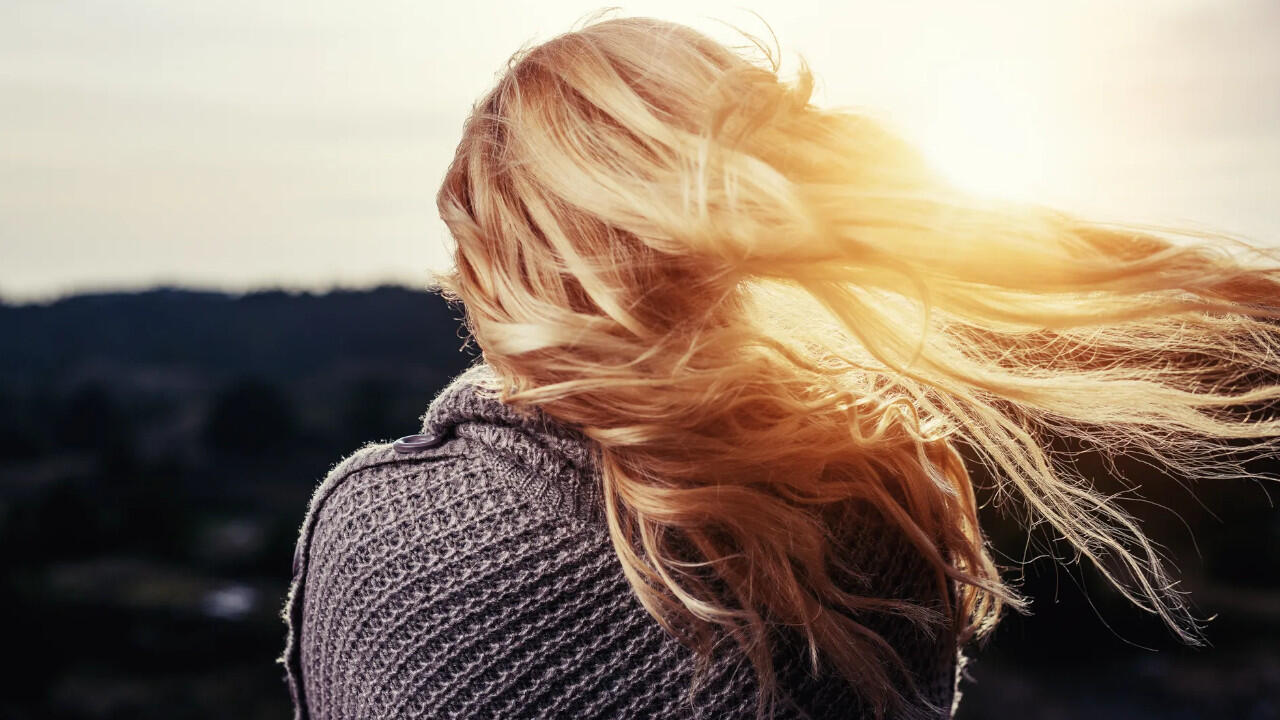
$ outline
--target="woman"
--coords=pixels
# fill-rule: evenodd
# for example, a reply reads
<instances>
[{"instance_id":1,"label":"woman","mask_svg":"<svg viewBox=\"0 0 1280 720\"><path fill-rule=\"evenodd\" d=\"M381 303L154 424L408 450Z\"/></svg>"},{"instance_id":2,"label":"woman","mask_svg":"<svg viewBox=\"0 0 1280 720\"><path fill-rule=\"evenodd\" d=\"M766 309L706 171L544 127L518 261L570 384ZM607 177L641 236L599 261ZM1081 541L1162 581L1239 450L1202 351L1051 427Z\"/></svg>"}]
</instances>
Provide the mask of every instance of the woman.
<instances>
[{"instance_id":1,"label":"woman","mask_svg":"<svg viewBox=\"0 0 1280 720\"><path fill-rule=\"evenodd\" d=\"M1231 476L1242 456L1275 449L1280 271L1274 256L1224 239L1102 226L1049 210L978 201L947 186L902 142L863 115L814 107L807 67L790 84L779 79L773 54L766 68L688 28L647 18L601 20L521 52L472 113L436 200L456 243L456 268L437 279L447 298L460 302L484 360L454 379L430 404L420 434L363 447L334 468L313 498L297 549L285 663L299 718L723 718L950 717L966 646L991 631L1004 609L1028 602L1000 578L978 524L971 469L981 464L1000 495L1021 500L1032 523L1048 523L1131 599L1192 643L1200 630L1155 549L1129 515L1077 475L1046 440L1057 436L1102 453L1135 453L1189 478Z\"/></svg>"}]
</instances>

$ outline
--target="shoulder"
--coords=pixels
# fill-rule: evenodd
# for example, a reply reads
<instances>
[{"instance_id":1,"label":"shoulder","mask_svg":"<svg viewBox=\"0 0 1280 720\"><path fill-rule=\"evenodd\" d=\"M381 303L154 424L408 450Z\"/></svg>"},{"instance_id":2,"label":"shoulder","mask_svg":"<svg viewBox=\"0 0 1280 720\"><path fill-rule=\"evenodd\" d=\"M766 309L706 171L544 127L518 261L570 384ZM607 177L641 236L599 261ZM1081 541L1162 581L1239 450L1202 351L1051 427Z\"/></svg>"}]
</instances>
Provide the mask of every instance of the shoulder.
<instances>
[{"instance_id":1,"label":"shoulder","mask_svg":"<svg viewBox=\"0 0 1280 720\"><path fill-rule=\"evenodd\" d=\"M398 453L392 443L370 443L337 463L315 491L297 545L295 574L286 609L289 634L284 660L298 718L322 717L340 707L361 717L399 716L407 703L422 702L459 684L442 679L458 669L453 662L490 655L539 627L539 621L557 617L560 609L608 584L605 595L622 596L626 586L614 572L606 534L566 520L509 474L499 457L466 438L456 438L413 453ZM501 633L485 630L504 626Z\"/></svg>"},{"instance_id":2,"label":"shoulder","mask_svg":"<svg viewBox=\"0 0 1280 720\"><path fill-rule=\"evenodd\" d=\"M517 476L503 458L464 438L450 438L447 442L401 454L391 443L369 444L338 463L314 493L296 551L299 562L297 574L315 603L320 593L336 583L359 581L367 574L396 569L401 564L437 561L431 568L444 572L453 567L442 560L466 557L473 566L492 557L470 557L469 552L489 552L523 540L535 527L544 533L571 534L576 527L561 520L531 488L530 478Z\"/></svg>"},{"instance_id":3,"label":"shoulder","mask_svg":"<svg viewBox=\"0 0 1280 720\"><path fill-rule=\"evenodd\" d=\"M280 661L285 667L286 680L293 700L296 720L313 717L308 711L308 689L304 683L304 634L309 624L308 611L314 608L313 598L319 593L320 579L314 567L313 557L330 555L332 542L344 542L334 534L335 525L359 532L353 525L349 526L340 518L344 510L361 504L362 488L385 486L385 481L403 461L391 442L376 442L367 444L348 454L332 466L312 493L295 545L292 562L292 577L282 615L287 627L286 647Z\"/></svg>"}]
</instances>

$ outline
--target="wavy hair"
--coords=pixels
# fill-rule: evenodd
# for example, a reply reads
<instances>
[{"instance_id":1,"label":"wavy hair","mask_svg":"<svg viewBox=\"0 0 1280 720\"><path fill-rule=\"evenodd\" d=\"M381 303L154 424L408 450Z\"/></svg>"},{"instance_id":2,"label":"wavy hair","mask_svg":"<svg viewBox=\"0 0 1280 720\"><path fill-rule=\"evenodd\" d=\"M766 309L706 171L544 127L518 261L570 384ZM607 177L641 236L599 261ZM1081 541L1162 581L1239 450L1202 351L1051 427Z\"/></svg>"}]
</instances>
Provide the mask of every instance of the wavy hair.
<instances>
[{"instance_id":1,"label":"wavy hair","mask_svg":"<svg viewBox=\"0 0 1280 720\"><path fill-rule=\"evenodd\" d=\"M760 59L677 23L634 17L595 20L514 55L492 89L473 108L436 200L456 246L454 267L432 279L446 298L463 304L467 328L504 383L500 397L514 406L535 405L598 442L608 530L625 574L644 608L706 661L721 630L751 659L765 711L777 692L774 627L796 627L812 664L830 663L877 715L913 716L922 708L893 648L858 620L869 612L894 612L962 644L990 632L1005 606L1024 609L1028 601L1002 580L978 521L971 466L991 472L995 497L1021 500L1028 524L1046 523L1094 565L1132 602L1163 619L1184 641L1197 642L1201 627L1166 569L1167 561L1131 515L1095 487L1047 439L1066 438L1106 455L1137 453L1180 477L1239 477L1241 458L1277 447L1280 267L1274 254L1226 236L1092 222L1054 209L975 198L942 181L908 143L865 114L812 104L813 75L802 59L794 80L782 80L776 54L750 35ZM900 530L934 570L939 604L918 598L876 598L835 581L844 564L834 506L866 506Z\"/></svg>"}]
</instances>

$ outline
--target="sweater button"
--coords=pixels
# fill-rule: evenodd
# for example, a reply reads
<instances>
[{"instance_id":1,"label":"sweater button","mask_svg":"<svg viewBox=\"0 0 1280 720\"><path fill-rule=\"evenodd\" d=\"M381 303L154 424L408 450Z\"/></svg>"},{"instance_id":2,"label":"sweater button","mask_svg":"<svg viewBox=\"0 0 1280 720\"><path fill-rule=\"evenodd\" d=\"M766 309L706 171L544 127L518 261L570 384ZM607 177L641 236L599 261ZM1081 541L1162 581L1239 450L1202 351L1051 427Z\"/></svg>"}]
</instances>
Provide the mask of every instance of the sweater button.
<instances>
[{"instance_id":1,"label":"sweater button","mask_svg":"<svg viewBox=\"0 0 1280 720\"><path fill-rule=\"evenodd\" d=\"M425 434L415 434L403 437L395 441L393 445L395 452L402 454L410 454L433 446L437 444L439 439L434 436Z\"/></svg>"}]
</instances>

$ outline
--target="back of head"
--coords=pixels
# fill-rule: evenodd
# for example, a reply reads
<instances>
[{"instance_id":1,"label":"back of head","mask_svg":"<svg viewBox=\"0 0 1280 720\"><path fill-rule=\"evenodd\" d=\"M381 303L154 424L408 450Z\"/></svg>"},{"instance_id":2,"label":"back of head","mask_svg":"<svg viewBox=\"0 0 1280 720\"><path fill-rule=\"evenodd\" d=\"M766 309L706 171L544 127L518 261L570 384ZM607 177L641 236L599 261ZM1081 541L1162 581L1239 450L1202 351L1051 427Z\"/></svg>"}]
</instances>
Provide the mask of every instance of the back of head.
<instances>
[{"instance_id":1,"label":"back of head","mask_svg":"<svg viewBox=\"0 0 1280 720\"><path fill-rule=\"evenodd\" d=\"M606 509L615 549L639 598L660 623L706 655L716 629L733 635L770 692L772 627L800 627L816 662L829 663L881 713L915 708L892 649L855 619L857 612L897 612L967 640L992 628L1004 605L1025 603L998 576L978 526L973 489L958 447L968 447L1009 493L1091 559L1133 600L1192 641L1197 629L1153 548L1130 517L1052 457L1043 433L1070 435L1097 449L1136 448L1183 474L1230 475L1230 453L1273 447L1280 423L1248 417L1249 408L1278 397L1275 258L1217 237L1167 235L1095 224L1047 209L980 201L946 186L904 142L866 116L812 105L812 76L803 64L793 82L780 80L774 56L761 65L690 28L644 17L600 20L520 52L473 112L436 200L457 245L454 270L436 279L448 298L463 301L469 330L506 384L505 402L535 404L599 442ZM859 595L832 580L841 564L836 507L862 505L900 529L935 568L940 605Z\"/></svg>"}]
</instances>

